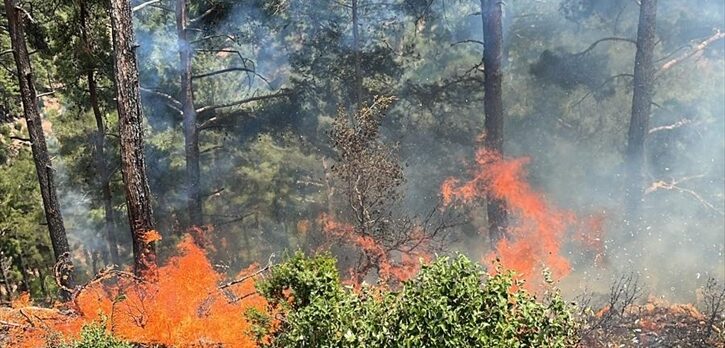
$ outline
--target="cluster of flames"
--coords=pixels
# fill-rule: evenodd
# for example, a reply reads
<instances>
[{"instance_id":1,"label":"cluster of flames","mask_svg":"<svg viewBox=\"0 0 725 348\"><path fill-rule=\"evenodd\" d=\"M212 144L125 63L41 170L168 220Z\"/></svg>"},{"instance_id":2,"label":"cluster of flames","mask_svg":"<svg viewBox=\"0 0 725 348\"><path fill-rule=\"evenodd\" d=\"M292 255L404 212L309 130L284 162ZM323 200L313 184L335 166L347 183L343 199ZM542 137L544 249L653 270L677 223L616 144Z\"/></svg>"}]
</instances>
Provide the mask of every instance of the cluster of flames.
<instances>
[{"instance_id":1,"label":"cluster of flames","mask_svg":"<svg viewBox=\"0 0 725 348\"><path fill-rule=\"evenodd\" d=\"M95 279L78 291L72 304L50 309L31 306L27 295L14 303L12 308L0 310L0 322L9 329L10 340L18 347L41 347L50 335L77 336L83 325L105 316L108 330L116 336L134 342L172 346L217 344L227 347L255 347L254 341L250 336L250 324L243 315L250 308L264 309L267 303L255 293L253 276L230 286L219 286L225 277L214 269L198 239L188 236L178 244L178 254L158 269L156 282L140 282L131 275ZM481 148L477 153L468 179L449 178L441 185L441 195L446 206L456 203L468 204L491 197L504 201L511 216L506 238L501 239L490 253L482 256L482 262L488 264L497 259L504 268L513 270L530 284L541 284L542 271L547 268L557 280L571 273L570 263L561 253L566 234L575 231L573 238L592 251L596 262L602 262L603 249L602 232L603 216L580 222L572 212L554 207L526 182L528 158L505 159ZM430 255L420 251L404 254L393 261L388 251L372 238L354 233L353 227L323 215L318 222L329 237L344 241L376 260L378 278L402 281L417 273L420 259L430 259ZM239 275L251 274L251 268Z\"/></svg>"},{"instance_id":2,"label":"cluster of flames","mask_svg":"<svg viewBox=\"0 0 725 348\"><path fill-rule=\"evenodd\" d=\"M158 269L156 282L139 282L131 276L114 277L111 281L96 281L86 285L76 296L73 303L51 309L31 306L28 295L14 302L11 309L0 310L0 321L9 328L10 343L17 347L43 347L48 340L59 334L70 338L77 337L83 325L99 320L104 316L108 330L116 336L133 342L166 346L200 346L221 344L225 347L255 347L254 340L249 336L250 324L245 318L245 312L250 308L264 310L266 303L262 298L256 295L252 278L221 289L219 284L225 279L213 268L204 250L189 235L178 244L178 254Z\"/></svg>"},{"instance_id":3,"label":"cluster of flames","mask_svg":"<svg viewBox=\"0 0 725 348\"><path fill-rule=\"evenodd\" d=\"M526 179L527 174L526 167L530 160L528 157L505 159L498 154L482 148L475 153L475 162L470 171L470 179L463 181L457 178L447 178L440 188L444 204L449 205L458 202L466 204L484 200L487 196L504 202L512 220L507 229L507 236L496 243L494 249L484 256L482 261L488 265L497 260L504 268L516 271L517 275L526 280L526 284L531 288L541 283L543 270L548 269L556 279L561 279L571 272L570 261L561 254L564 238L569 231L575 231L572 239L579 241L593 256L595 264L601 264L604 256L603 226L604 220L602 215L579 220L572 211L559 209L546 200L543 194L533 189Z\"/></svg>"}]
</instances>

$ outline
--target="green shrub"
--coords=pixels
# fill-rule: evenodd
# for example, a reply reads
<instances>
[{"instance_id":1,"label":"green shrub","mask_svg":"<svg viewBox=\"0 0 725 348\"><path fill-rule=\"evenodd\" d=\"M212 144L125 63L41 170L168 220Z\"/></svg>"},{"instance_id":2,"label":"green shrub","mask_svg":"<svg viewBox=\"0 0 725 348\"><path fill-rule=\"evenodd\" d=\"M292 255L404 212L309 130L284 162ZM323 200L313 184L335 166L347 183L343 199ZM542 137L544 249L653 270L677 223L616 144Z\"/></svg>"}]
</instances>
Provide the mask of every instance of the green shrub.
<instances>
[{"instance_id":1,"label":"green shrub","mask_svg":"<svg viewBox=\"0 0 725 348\"><path fill-rule=\"evenodd\" d=\"M258 288L277 312L275 322L258 312L250 316L257 324L257 333L261 345L267 347L537 347L565 347L575 344L576 324L571 314L571 308L562 299L557 291L550 292L545 301L540 301L522 289L522 282L515 280L512 272L500 272L488 278L479 265L460 255L453 258L443 257L424 267L416 277L405 283L400 291L390 291L366 287L357 292L342 286L335 267L335 260L328 255L307 258L298 252L294 257L273 269L270 277L259 283Z\"/></svg>"},{"instance_id":2,"label":"green shrub","mask_svg":"<svg viewBox=\"0 0 725 348\"><path fill-rule=\"evenodd\" d=\"M106 330L105 318L99 321L90 323L83 326L79 339L68 342L64 342L59 344L48 344L52 347L65 348L134 348L131 344L123 341L115 337Z\"/></svg>"}]
</instances>

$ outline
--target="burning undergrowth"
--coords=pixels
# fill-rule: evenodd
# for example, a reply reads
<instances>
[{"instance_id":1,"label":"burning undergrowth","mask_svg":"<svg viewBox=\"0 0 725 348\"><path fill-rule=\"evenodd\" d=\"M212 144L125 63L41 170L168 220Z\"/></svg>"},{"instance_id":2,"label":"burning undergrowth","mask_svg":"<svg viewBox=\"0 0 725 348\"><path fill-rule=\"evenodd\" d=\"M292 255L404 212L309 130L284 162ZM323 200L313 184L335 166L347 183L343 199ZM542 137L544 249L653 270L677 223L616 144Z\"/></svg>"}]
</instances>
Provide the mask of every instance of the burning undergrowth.
<instances>
[{"instance_id":1,"label":"burning undergrowth","mask_svg":"<svg viewBox=\"0 0 725 348\"><path fill-rule=\"evenodd\" d=\"M254 347L253 341L248 335L250 327L243 314L250 308L263 309L266 303L256 294L252 271L244 272L234 281L223 283L225 277L214 270L205 252L189 235L178 244L178 254L158 269L158 278L156 282L142 282L129 272L123 271L105 270L94 279L77 290L71 303L50 308L32 307L27 295L23 301L16 301L12 308L0 310L0 319L8 331L10 342L19 347L41 347L50 341L77 337L83 326L92 322L105 319L108 331L118 337L138 344L180 347L197 346Z\"/></svg>"},{"instance_id":2,"label":"burning undergrowth","mask_svg":"<svg viewBox=\"0 0 725 348\"><path fill-rule=\"evenodd\" d=\"M468 204L479 202L489 197L504 201L509 212L512 216L512 222L507 230L506 237L497 242L493 250L483 257L483 261L489 265L497 258L505 268L515 270L531 286L540 283L542 271L549 268L555 278L559 279L571 273L570 261L561 252L567 232L578 224L576 216L573 212L560 209L550 204L543 194L534 190L526 180L526 166L531 159L525 157L510 159L503 159L497 154L483 148L476 151L474 164L470 170L470 178L466 181L456 178L447 178L441 186L441 192L445 205L451 205L455 203ZM598 244L588 238L591 246L598 247Z\"/></svg>"}]
</instances>

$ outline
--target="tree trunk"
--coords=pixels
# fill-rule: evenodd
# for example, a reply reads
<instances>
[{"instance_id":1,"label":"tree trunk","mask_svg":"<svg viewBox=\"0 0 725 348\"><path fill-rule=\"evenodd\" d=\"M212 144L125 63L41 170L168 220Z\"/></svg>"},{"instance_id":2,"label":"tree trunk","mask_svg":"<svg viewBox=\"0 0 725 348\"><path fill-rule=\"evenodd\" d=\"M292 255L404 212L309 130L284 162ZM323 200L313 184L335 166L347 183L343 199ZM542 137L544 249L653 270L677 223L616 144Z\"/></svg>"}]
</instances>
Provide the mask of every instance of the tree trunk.
<instances>
[{"instance_id":1,"label":"tree trunk","mask_svg":"<svg viewBox=\"0 0 725 348\"><path fill-rule=\"evenodd\" d=\"M625 194L626 206L626 220L631 223L638 219L639 206L643 196L644 182L643 172L645 159L644 154L645 142L648 131L654 85L654 78L655 68L653 63L656 29L656 14L657 0L641 0L637 39L637 50L635 59L632 110L628 134L628 140L625 158L627 173L627 185Z\"/></svg>"},{"instance_id":2,"label":"tree trunk","mask_svg":"<svg viewBox=\"0 0 725 348\"><path fill-rule=\"evenodd\" d=\"M481 0L481 9L483 26L484 48L483 59L485 79L484 84L485 137L484 144L487 150L503 159L503 138L504 120L502 90L502 59L503 53L502 48L503 44L502 27L502 9L500 0ZM504 238L507 227L507 209L504 201L488 196L487 203L487 210L490 240L494 248L500 239Z\"/></svg>"},{"instance_id":3,"label":"tree trunk","mask_svg":"<svg viewBox=\"0 0 725 348\"><path fill-rule=\"evenodd\" d=\"M97 133L95 139L95 147L94 160L97 171L98 179L98 183L101 189L104 211L105 229L110 258L110 262L114 264L120 264L116 235L116 226L113 212L112 193L110 183L111 177L108 162L105 155L105 144L106 128L103 116L99 104L97 83L95 77L95 67L90 59L85 72L89 90L89 97L97 128ZM88 14L85 1L81 1L79 6L81 26L81 38L83 41L83 45L89 55L93 52L93 48L88 35L89 31L88 24Z\"/></svg>"},{"instance_id":4,"label":"tree trunk","mask_svg":"<svg viewBox=\"0 0 725 348\"><path fill-rule=\"evenodd\" d=\"M70 250L53 180L53 171L42 126L42 121L37 102L37 98L33 80L33 74L30 59L25 40L24 28L25 12L15 7L14 0L4 0L5 10L8 21L8 30L10 34L14 57L16 64L21 98L23 106L24 115L29 133L32 152L44 207L45 215L56 262L63 262L70 253ZM69 267L60 267L64 270L60 276L60 283L69 289L72 282L72 265L65 265ZM61 289L60 296L62 300L68 300L69 294Z\"/></svg>"},{"instance_id":5,"label":"tree trunk","mask_svg":"<svg viewBox=\"0 0 725 348\"><path fill-rule=\"evenodd\" d=\"M187 204L190 225L199 226L203 224L202 205L200 187L200 170L199 133L197 125L197 116L193 99L192 76L192 56L193 52L187 37L188 14L185 0L176 0L176 19L178 38L178 47L180 59L180 93L179 100L182 104L183 120L185 143L186 170Z\"/></svg>"},{"instance_id":6,"label":"tree trunk","mask_svg":"<svg viewBox=\"0 0 725 348\"><path fill-rule=\"evenodd\" d=\"M140 101L138 73L136 60L131 8L127 0L110 0L111 6L110 10L114 52L114 70L116 89L117 108L119 117L119 127L121 158L121 168L126 199L128 217L132 235L134 258L134 270L138 276L155 278L156 258L155 244L149 233L154 230L152 215L151 196L145 171L144 147L142 117Z\"/></svg>"},{"instance_id":7,"label":"tree trunk","mask_svg":"<svg viewBox=\"0 0 725 348\"><path fill-rule=\"evenodd\" d=\"M2 278L3 285L7 294L7 298L8 302L12 302L14 298L12 290L12 285L10 282L10 278L8 274L10 266L8 260L9 259L5 257L4 253L0 252L0 275Z\"/></svg>"},{"instance_id":8,"label":"tree trunk","mask_svg":"<svg viewBox=\"0 0 725 348\"><path fill-rule=\"evenodd\" d=\"M362 97L362 83L360 55L359 20L359 15L358 13L359 9L358 0L352 0L351 6L352 16L353 51L354 68L353 95L353 104L355 113L360 108L360 104Z\"/></svg>"}]
</instances>

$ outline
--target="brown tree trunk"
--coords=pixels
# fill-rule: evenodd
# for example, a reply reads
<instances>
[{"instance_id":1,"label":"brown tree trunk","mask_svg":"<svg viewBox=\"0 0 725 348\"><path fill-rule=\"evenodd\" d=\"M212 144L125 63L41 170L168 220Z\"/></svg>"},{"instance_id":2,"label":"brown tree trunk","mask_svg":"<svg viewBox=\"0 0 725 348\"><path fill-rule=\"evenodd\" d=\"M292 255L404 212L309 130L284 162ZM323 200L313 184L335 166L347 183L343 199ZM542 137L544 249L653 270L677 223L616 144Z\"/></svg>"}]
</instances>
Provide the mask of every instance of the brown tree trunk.
<instances>
[{"instance_id":1,"label":"brown tree trunk","mask_svg":"<svg viewBox=\"0 0 725 348\"><path fill-rule=\"evenodd\" d=\"M498 0L481 0L481 9L483 26L484 48L483 59L485 79L484 84L485 137L484 144L487 150L503 159L504 127L504 118L502 92L502 58L503 54L502 17L502 2ZM490 241L494 247L500 239L504 238L507 227L507 209L504 201L488 196L487 203L487 210Z\"/></svg>"},{"instance_id":2,"label":"brown tree trunk","mask_svg":"<svg viewBox=\"0 0 725 348\"><path fill-rule=\"evenodd\" d=\"M197 116L193 99L192 76L192 58L193 52L187 37L188 14L186 0L176 0L176 19L178 39L178 47L180 59L180 93L179 100L182 104L183 120L185 143L186 171L187 204L190 225L199 226L203 224L203 212L200 188L200 171L199 132L197 124Z\"/></svg>"},{"instance_id":3,"label":"brown tree trunk","mask_svg":"<svg viewBox=\"0 0 725 348\"><path fill-rule=\"evenodd\" d=\"M30 139L32 152L44 207L45 215L56 262L62 262L70 252L70 250L53 180L53 171L42 126L42 121L37 102L37 97L33 81L33 73L25 40L24 29L25 12L17 8L13 0L4 0L5 11L8 21L8 30L10 34L14 58L16 63L21 99ZM69 289L72 282L72 267L60 267L65 271L60 276L60 283ZM69 298L67 291L61 290L60 297L65 300Z\"/></svg>"},{"instance_id":4,"label":"brown tree trunk","mask_svg":"<svg viewBox=\"0 0 725 348\"><path fill-rule=\"evenodd\" d=\"M133 30L131 9L128 0L110 0L111 6L110 10L114 52L114 70L116 89L117 108L119 117L119 128L121 155L121 168L126 199L128 217L132 235L134 256L134 270L138 276L155 278L156 262L155 243L149 234L154 228L152 216L151 197L145 170L144 147L142 117L140 101L138 73Z\"/></svg>"},{"instance_id":5,"label":"brown tree trunk","mask_svg":"<svg viewBox=\"0 0 725 348\"><path fill-rule=\"evenodd\" d=\"M657 0L641 0L637 39L637 49L635 58L634 77L634 84L631 119L629 125L627 149L625 155L625 161L627 172L627 179L625 195L627 222L635 222L638 218L639 206L643 196L644 184L643 172L645 159L644 154L645 142L648 131L654 85L655 68L653 62L656 31L656 14Z\"/></svg>"},{"instance_id":6,"label":"brown tree trunk","mask_svg":"<svg viewBox=\"0 0 725 348\"><path fill-rule=\"evenodd\" d=\"M95 140L95 149L94 160L97 171L99 185L101 189L104 209L105 227L106 235L110 258L110 262L114 264L120 264L116 235L116 226L113 212L112 197L112 193L110 183L110 174L108 162L105 155L105 144L106 128L103 116L99 104L97 83L95 77L95 66L90 58L85 72L89 90L89 97L97 128ZM85 1L81 1L79 10L81 25L81 38L83 41L83 45L89 55L92 53L93 49L90 39L88 36L89 31L88 24L88 14Z\"/></svg>"}]
</instances>

